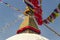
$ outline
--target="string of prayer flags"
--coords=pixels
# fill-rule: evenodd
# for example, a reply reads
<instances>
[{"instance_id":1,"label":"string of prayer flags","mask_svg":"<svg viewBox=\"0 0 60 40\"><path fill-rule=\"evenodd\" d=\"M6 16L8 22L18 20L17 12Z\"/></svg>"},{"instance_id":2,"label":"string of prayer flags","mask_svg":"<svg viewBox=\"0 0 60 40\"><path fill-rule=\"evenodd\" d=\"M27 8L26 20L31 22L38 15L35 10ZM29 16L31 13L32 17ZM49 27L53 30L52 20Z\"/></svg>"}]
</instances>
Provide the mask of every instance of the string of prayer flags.
<instances>
[{"instance_id":1,"label":"string of prayer flags","mask_svg":"<svg viewBox=\"0 0 60 40\"><path fill-rule=\"evenodd\" d=\"M5 4L7 6L17 11L22 12L22 11L17 8L14 7L7 3L2 1L3 0L0 0L0 2Z\"/></svg>"},{"instance_id":2,"label":"string of prayer flags","mask_svg":"<svg viewBox=\"0 0 60 40\"><path fill-rule=\"evenodd\" d=\"M14 7L7 3L3 2L5 4L7 4L5 5L17 11L21 11L20 12L22 11L20 10L19 9Z\"/></svg>"},{"instance_id":3,"label":"string of prayer flags","mask_svg":"<svg viewBox=\"0 0 60 40\"><path fill-rule=\"evenodd\" d=\"M48 22L49 21L49 22L53 22L55 18L56 19L60 14L60 3L58 6L51 14L47 19L43 20L43 22L47 24ZM47 20L48 20L48 21L47 21Z\"/></svg>"}]
</instances>

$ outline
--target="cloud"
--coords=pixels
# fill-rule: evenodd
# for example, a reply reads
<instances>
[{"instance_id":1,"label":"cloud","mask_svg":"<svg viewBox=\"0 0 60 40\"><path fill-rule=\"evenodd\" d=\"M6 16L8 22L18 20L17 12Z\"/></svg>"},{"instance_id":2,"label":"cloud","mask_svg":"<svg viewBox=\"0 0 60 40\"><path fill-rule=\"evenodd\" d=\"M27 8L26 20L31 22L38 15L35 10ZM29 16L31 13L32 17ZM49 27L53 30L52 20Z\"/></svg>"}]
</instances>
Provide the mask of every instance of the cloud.
<instances>
[{"instance_id":1,"label":"cloud","mask_svg":"<svg viewBox=\"0 0 60 40\"><path fill-rule=\"evenodd\" d=\"M18 15L18 18L24 19L25 18L23 14L19 14L21 15Z\"/></svg>"}]
</instances>

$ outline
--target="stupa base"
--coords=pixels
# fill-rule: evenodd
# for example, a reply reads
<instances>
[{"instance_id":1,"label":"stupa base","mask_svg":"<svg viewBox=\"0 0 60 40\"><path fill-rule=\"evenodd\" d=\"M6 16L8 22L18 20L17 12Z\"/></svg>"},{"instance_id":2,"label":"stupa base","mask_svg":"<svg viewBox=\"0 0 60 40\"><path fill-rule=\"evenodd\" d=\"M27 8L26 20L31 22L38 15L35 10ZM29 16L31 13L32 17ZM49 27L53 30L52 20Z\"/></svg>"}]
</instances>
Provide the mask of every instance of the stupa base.
<instances>
[{"instance_id":1,"label":"stupa base","mask_svg":"<svg viewBox=\"0 0 60 40\"><path fill-rule=\"evenodd\" d=\"M5 40L48 40L48 39L42 36L37 34L27 33L20 33L22 34L17 34Z\"/></svg>"}]
</instances>

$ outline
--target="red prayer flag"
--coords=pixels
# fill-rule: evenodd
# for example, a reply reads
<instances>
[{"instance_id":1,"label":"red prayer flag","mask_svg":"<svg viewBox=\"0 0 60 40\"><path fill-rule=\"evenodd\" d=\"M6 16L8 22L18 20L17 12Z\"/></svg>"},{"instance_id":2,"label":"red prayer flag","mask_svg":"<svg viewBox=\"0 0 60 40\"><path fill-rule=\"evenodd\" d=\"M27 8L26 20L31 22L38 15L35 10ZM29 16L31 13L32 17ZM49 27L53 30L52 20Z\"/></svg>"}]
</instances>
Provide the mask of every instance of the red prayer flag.
<instances>
[{"instance_id":1,"label":"red prayer flag","mask_svg":"<svg viewBox=\"0 0 60 40\"><path fill-rule=\"evenodd\" d=\"M36 20L39 25L42 25L43 24L42 19L42 10L40 6L38 6L38 7L34 9L34 15Z\"/></svg>"},{"instance_id":2,"label":"red prayer flag","mask_svg":"<svg viewBox=\"0 0 60 40\"><path fill-rule=\"evenodd\" d=\"M29 0L36 8L38 5L38 0Z\"/></svg>"},{"instance_id":3,"label":"red prayer flag","mask_svg":"<svg viewBox=\"0 0 60 40\"><path fill-rule=\"evenodd\" d=\"M42 25L43 21L42 23L42 9L40 5L39 7L39 1L37 0L26 0L33 4L34 8L33 11L34 9L34 15L36 20L39 25ZM30 5L30 7L31 7L31 6Z\"/></svg>"}]
</instances>

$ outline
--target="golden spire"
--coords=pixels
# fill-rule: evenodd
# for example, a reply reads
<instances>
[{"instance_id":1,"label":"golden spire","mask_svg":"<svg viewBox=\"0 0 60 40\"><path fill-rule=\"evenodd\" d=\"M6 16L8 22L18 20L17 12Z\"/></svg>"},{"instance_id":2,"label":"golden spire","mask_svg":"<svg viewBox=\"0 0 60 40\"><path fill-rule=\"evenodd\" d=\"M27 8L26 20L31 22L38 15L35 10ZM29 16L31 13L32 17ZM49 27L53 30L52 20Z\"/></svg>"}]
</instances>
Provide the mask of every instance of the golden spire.
<instances>
[{"instance_id":1,"label":"golden spire","mask_svg":"<svg viewBox=\"0 0 60 40\"><path fill-rule=\"evenodd\" d=\"M36 33L40 34L40 30L38 28L37 24L35 22L33 16L32 18L33 14L28 8L27 8L24 13L25 17L24 21L22 23L20 26L18 32L17 30L17 34L22 33Z\"/></svg>"}]
</instances>

